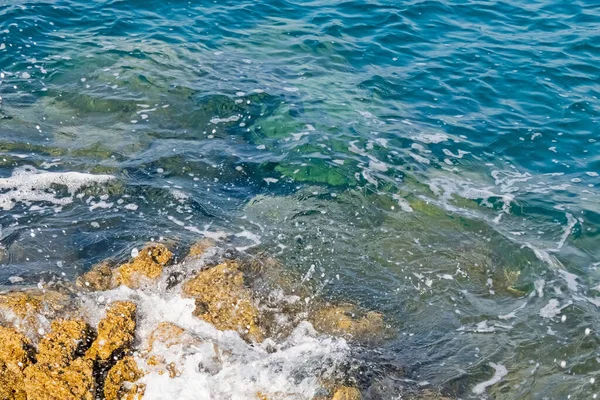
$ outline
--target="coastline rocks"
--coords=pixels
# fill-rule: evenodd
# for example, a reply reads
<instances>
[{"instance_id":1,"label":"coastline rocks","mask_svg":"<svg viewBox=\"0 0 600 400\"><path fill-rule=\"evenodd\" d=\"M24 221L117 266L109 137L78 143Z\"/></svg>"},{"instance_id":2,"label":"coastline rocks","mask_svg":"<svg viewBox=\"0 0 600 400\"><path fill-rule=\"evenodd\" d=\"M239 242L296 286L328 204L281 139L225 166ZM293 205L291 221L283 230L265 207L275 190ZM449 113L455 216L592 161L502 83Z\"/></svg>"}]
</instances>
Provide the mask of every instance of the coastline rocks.
<instances>
[{"instance_id":1,"label":"coastline rocks","mask_svg":"<svg viewBox=\"0 0 600 400\"><path fill-rule=\"evenodd\" d=\"M10 400L25 400L26 396L23 371L27 366L31 364L32 354L30 343L24 335L11 328L0 327L0 398Z\"/></svg>"},{"instance_id":2,"label":"coastline rocks","mask_svg":"<svg viewBox=\"0 0 600 400\"><path fill-rule=\"evenodd\" d=\"M315 330L328 335L348 337L360 341L380 337L385 327L383 316L375 311L364 311L354 304L326 305L319 301L308 304L309 293L274 259L260 255L248 259L240 254L222 252L212 240L201 240L192 246L186 259L164 271L174 256L165 245L151 244L139 252L131 261L113 269L108 262L98 264L71 284L60 286L67 295L57 291L36 289L0 294L0 399L19 400L140 400L156 376L176 378L189 373L192 359L194 372L219 380L229 376L228 366L231 360L249 362L231 349L248 346L230 333L221 336L227 340L222 342L214 338L214 328L208 336L193 327L206 325L189 319L194 304L193 315L220 330L237 332L258 353L273 354L283 346L295 345L292 333L299 324L309 320L314 326L309 335L316 336ZM325 400L360 400L362 395L357 388L340 386L336 377L336 384L321 388L317 398ZM299 398L298 393L286 394L282 391L255 392L258 399ZM170 300L185 304L185 315L170 315ZM145 312L137 327L138 300L141 311L153 307L156 299L158 314ZM162 298L154 297L160 289L170 296L162 305ZM180 277L169 286L169 273ZM99 320L96 328L87 322ZM161 322L166 319L182 323Z\"/></svg>"},{"instance_id":3,"label":"coastline rocks","mask_svg":"<svg viewBox=\"0 0 600 400\"><path fill-rule=\"evenodd\" d=\"M95 384L93 373L93 361L77 357L85 347L89 346L91 331L88 325L82 320L74 320L56 320L52 322L51 331L41 339L36 357L37 363L29 366L24 370L25 378L24 382L27 399L44 400L57 399L81 399L90 400L94 398Z\"/></svg>"},{"instance_id":4,"label":"coastline rocks","mask_svg":"<svg viewBox=\"0 0 600 400\"><path fill-rule=\"evenodd\" d=\"M143 377L143 373L138 367L136 362L133 357L127 356L120 360L109 370L104 383L104 396L105 400L134 400L141 399L144 393L145 386L133 383Z\"/></svg>"},{"instance_id":5,"label":"coastline rocks","mask_svg":"<svg viewBox=\"0 0 600 400\"><path fill-rule=\"evenodd\" d=\"M49 364L40 363L32 365L25 369L25 378L24 382L28 400L94 400L95 380L93 374L93 362L79 357L66 366L60 366Z\"/></svg>"},{"instance_id":6,"label":"coastline rocks","mask_svg":"<svg viewBox=\"0 0 600 400\"><path fill-rule=\"evenodd\" d=\"M36 357L38 364L49 364L59 366L67 366L78 354L82 354L84 350L88 348L93 337L93 333L87 323L80 319L74 319L72 320L56 320L51 323L51 331L40 340Z\"/></svg>"},{"instance_id":7,"label":"coastline rocks","mask_svg":"<svg viewBox=\"0 0 600 400\"><path fill-rule=\"evenodd\" d=\"M171 260L173 256L172 252L165 246L161 244L151 244L140 251L136 257L131 262L123 264L114 270L112 274L112 286L124 285L133 288L139 288L144 281L157 279L162 273L163 269Z\"/></svg>"},{"instance_id":8,"label":"coastline rocks","mask_svg":"<svg viewBox=\"0 0 600 400\"><path fill-rule=\"evenodd\" d=\"M98 326L98 336L89 349L86 354L86 358L97 360L109 360L113 354L129 348L134 339L136 324L135 320L137 307L136 304L130 301L117 301L112 303L107 307L105 318L101 320Z\"/></svg>"},{"instance_id":9,"label":"coastline rocks","mask_svg":"<svg viewBox=\"0 0 600 400\"><path fill-rule=\"evenodd\" d=\"M44 334L49 325L51 320L57 317L59 313L65 309L68 303L69 297L56 291L51 290L31 289L31 290L11 292L0 294L0 323L7 325L11 325L31 339L35 339Z\"/></svg>"},{"instance_id":10,"label":"coastline rocks","mask_svg":"<svg viewBox=\"0 0 600 400\"><path fill-rule=\"evenodd\" d=\"M258 325L259 312L253 301L250 290L245 287L243 274L239 269L237 262L225 262L214 267L200 272L183 284L183 294L188 297L194 298L196 303L194 315L212 324L219 330L236 330L240 335L248 340L260 342L264 339L263 334Z\"/></svg>"}]
</instances>

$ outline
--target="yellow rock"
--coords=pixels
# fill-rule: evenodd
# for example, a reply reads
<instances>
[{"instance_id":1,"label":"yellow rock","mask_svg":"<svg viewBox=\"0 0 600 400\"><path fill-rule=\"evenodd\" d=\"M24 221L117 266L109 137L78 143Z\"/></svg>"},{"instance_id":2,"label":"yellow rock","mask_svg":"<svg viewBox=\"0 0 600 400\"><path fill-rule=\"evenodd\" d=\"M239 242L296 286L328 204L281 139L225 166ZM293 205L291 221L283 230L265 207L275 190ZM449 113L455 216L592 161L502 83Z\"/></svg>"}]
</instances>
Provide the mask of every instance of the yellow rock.
<instances>
[{"instance_id":1,"label":"yellow rock","mask_svg":"<svg viewBox=\"0 0 600 400\"><path fill-rule=\"evenodd\" d=\"M157 327L150 335L148 341L148 351L152 351L153 348L156 342L163 343L167 348L179 344L189 344L194 341L193 337L187 333L184 329L170 322L161 322Z\"/></svg>"},{"instance_id":2,"label":"yellow rock","mask_svg":"<svg viewBox=\"0 0 600 400\"><path fill-rule=\"evenodd\" d=\"M98 334L96 339L86 354L86 357L95 360L108 360L114 352L128 349L133 341L136 327L136 304L130 301L117 301L110 304L107 308L105 318L101 320L98 326Z\"/></svg>"},{"instance_id":3,"label":"yellow rock","mask_svg":"<svg viewBox=\"0 0 600 400\"><path fill-rule=\"evenodd\" d=\"M234 262L226 262L210 269L199 272L196 276L184 283L183 288L184 295L196 299L195 315L214 325L218 330L233 330L238 332L245 338L259 342L263 340L263 335L258 325L258 310L254 304L250 292L244 285L243 274L238 268L238 264Z\"/></svg>"},{"instance_id":4,"label":"yellow rock","mask_svg":"<svg viewBox=\"0 0 600 400\"><path fill-rule=\"evenodd\" d=\"M359 340L368 340L381 335L385 326L382 314L372 311L362 314L355 305L346 304L337 306L327 307L318 311L312 316L311 321L316 329L321 332L332 335L347 335Z\"/></svg>"},{"instance_id":5,"label":"yellow rock","mask_svg":"<svg viewBox=\"0 0 600 400\"><path fill-rule=\"evenodd\" d=\"M103 262L96 265L89 271L76 279L76 286L82 289L93 291L104 291L112 288L112 269L109 262Z\"/></svg>"},{"instance_id":6,"label":"yellow rock","mask_svg":"<svg viewBox=\"0 0 600 400\"><path fill-rule=\"evenodd\" d=\"M409 397L409 399L416 400L451 400L451 399L433 391L429 390L424 390L423 392L418 394L413 397Z\"/></svg>"},{"instance_id":7,"label":"yellow rock","mask_svg":"<svg viewBox=\"0 0 600 400\"><path fill-rule=\"evenodd\" d=\"M83 350L89 346L93 334L88 324L84 321L80 319L73 319L71 320L56 320L52 322L51 328L51 332L43 337L38 346L37 362L51 364L55 366L67 366L76 356L78 350Z\"/></svg>"},{"instance_id":8,"label":"yellow rock","mask_svg":"<svg viewBox=\"0 0 600 400\"><path fill-rule=\"evenodd\" d=\"M12 325L20 331L32 338L38 336L42 327L41 321L54 319L67 305L69 300L68 296L55 291L34 289L35 290L17 291L0 294L0 321L8 325Z\"/></svg>"},{"instance_id":9,"label":"yellow rock","mask_svg":"<svg viewBox=\"0 0 600 400\"><path fill-rule=\"evenodd\" d=\"M132 384L141 378L143 375L132 356L127 356L116 363L109 371L106 377L104 385L104 395L106 400L136 399L142 397L144 392L144 385Z\"/></svg>"},{"instance_id":10,"label":"yellow rock","mask_svg":"<svg viewBox=\"0 0 600 400\"><path fill-rule=\"evenodd\" d=\"M342 386L336 390L333 396L332 400L360 400L362 397L360 392L357 388L351 387Z\"/></svg>"},{"instance_id":11,"label":"yellow rock","mask_svg":"<svg viewBox=\"0 0 600 400\"><path fill-rule=\"evenodd\" d=\"M208 249L213 247L215 246L215 242L213 240L209 239L202 239L193 244L190 249L188 255L188 257L197 257L203 255Z\"/></svg>"},{"instance_id":12,"label":"yellow rock","mask_svg":"<svg viewBox=\"0 0 600 400\"><path fill-rule=\"evenodd\" d=\"M148 339L146 354L146 365L153 367L157 367L153 369L161 375L168 371L170 377L173 378L180 375L179 369L182 366L175 362L168 363L165 358L159 345L169 348L173 346L180 345L185 347L202 345L202 340L180 327L170 322L162 322L157 327L150 335ZM198 366L204 368L220 369L221 365L221 361L219 355L219 347L213 343L214 356L204 364Z\"/></svg>"},{"instance_id":13,"label":"yellow rock","mask_svg":"<svg viewBox=\"0 0 600 400\"><path fill-rule=\"evenodd\" d=\"M6 363L16 365L21 364L23 368L30 363L32 354L32 348L27 338L21 333L12 328L8 328L0 326L0 359Z\"/></svg>"},{"instance_id":14,"label":"yellow rock","mask_svg":"<svg viewBox=\"0 0 600 400\"><path fill-rule=\"evenodd\" d=\"M26 396L23 372L13 365L9 365L0 359L0 399L7 400L25 400Z\"/></svg>"},{"instance_id":15,"label":"yellow rock","mask_svg":"<svg viewBox=\"0 0 600 400\"><path fill-rule=\"evenodd\" d=\"M173 255L167 247L161 244L151 244L140 251L138 255L129 263L123 264L114 270L112 278L112 284L116 286L123 285L133 288L137 288L146 280L152 280L158 278L161 274L165 265L170 261Z\"/></svg>"},{"instance_id":16,"label":"yellow rock","mask_svg":"<svg viewBox=\"0 0 600 400\"><path fill-rule=\"evenodd\" d=\"M93 374L93 361L80 358L76 359L67 366L56 367L49 364L35 364L30 366L25 369L25 389L28 400L94 400L95 382Z\"/></svg>"},{"instance_id":17,"label":"yellow rock","mask_svg":"<svg viewBox=\"0 0 600 400\"><path fill-rule=\"evenodd\" d=\"M13 400L25 400L26 396L23 371L31 362L32 351L29 342L24 335L11 328L0 327L0 399Z\"/></svg>"}]
</instances>

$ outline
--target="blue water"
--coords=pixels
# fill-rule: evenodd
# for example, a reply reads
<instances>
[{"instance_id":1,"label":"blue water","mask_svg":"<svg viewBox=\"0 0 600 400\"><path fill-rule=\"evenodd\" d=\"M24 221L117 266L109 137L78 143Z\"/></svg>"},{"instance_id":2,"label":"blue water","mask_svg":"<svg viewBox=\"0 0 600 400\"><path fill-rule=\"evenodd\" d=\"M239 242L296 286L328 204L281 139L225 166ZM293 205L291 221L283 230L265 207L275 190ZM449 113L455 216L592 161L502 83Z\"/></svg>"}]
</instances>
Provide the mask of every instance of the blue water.
<instances>
[{"instance_id":1,"label":"blue water","mask_svg":"<svg viewBox=\"0 0 600 400\"><path fill-rule=\"evenodd\" d=\"M207 233L224 232L231 246L269 252L302 275L314 264L320 277L311 279L316 290L333 299L354 301L384 313L394 334L370 361L374 374L363 382L367 397L394 398L408 378L452 397L479 398L473 387L494 375L490 362L506 366L507 376L485 390L490 399L591 398L598 390L599 364L600 248L597 243L600 226L600 3L592 1L395 1L223 1L205 2L127 1L0 1L0 178L0 282L9 288L55 279L71 279L102 258L127 256L132 246L160 237L186 244ZM115 180L69 194L60 183L31 192L18 173L26 167L36 177L67 172L113 175Z\"/></svg>"}]
</instances>

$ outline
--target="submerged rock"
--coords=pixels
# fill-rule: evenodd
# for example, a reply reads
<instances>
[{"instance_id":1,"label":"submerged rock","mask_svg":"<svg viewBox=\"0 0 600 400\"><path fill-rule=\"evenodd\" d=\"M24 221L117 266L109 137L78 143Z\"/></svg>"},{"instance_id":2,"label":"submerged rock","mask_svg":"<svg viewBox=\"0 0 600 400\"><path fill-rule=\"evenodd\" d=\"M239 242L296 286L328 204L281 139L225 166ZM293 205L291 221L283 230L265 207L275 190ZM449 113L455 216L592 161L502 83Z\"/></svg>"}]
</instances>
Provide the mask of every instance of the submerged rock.
<instances>
[{"instance_id":1,"label":"submerged rock","mask_svg":"<svg viewBox=\"0 0 600 400\"><path fill-rule=\"evenodd\" d=\"M263 334L258 325L259 313L253 301L250 290L244 286L244 275L238 268L238 264L234 262L226 262L210 269L199 272L196 276L184 283L183 288L184 295L195 299L196 303L195 315L212 324L219 330L235 330L245 338L259 342L263 340Z\"/></svg>"},{"instance_id":2,"label":"submerged rock","mask_svg":"<svg viewBox=\"0 0 600 400\"><path fill-rule=\"evenodd\" d=\"M351 304L343 304L341 305L326 307L316 312L310 319L316 330L326 334L348 336L360 341L363 340L371 340L382 336L384 332L385 326L382 314L372 311L363 313L355 306Z\"/></svg>"},{"instance_id":3,"label":"submerged rock","mask_svg":"<svg viewBox=\"0 0 600 400\"><path fill-rule=\"evenodd\" d=\"M130 301L116 301L107 307L105 318L101 320L98 326L98 336L86 354L87 358L95 360L108 360L115 353L129 349L134 339L136 324L136 312L137 308L136 304Z\"/></svg>"},{"instance_id":4,"label":"submerged rock","mask_svg":"<svg viewBox=\"0 0 600 400\"><path fill-rule=\"evenodd\" d=\"M197 257L201 256L206 253L207 250L215 246L215 242L213 240L209 239L203 239L196 242L191 246L189 251L188 253L188 257Z\"/></svg>"},{"instance_id":5,"label":"submerged rock","mask_svg":"<svg viewBox=\"0 0 600 400\"><path fill-rule=\"evenodd\" d=\"M125 285L131 288L137 288L146 280L153 280L158 278L162 273L163 269L171 260L173 256L172 252L165 246L161 244L151 244L140 251L136 257L131 262L121 265L113 271L112 278L112 284L116 286Z\"/></svg>"},{"instance_id":6,"label":"submerged rock","mask_svg":"<svg viewBox=\"0 0 600 400\"><path fill-rule=\"evenodd\" d=\"M144 385L133 384L138 380L143 377L143 373L138 367L136 362L133 357L128 356L118 361L109 371L104 382L104 394L105 400L119 400L123 399L130 400L141 399L144 393Z\"/></svg>"}]
</instances>

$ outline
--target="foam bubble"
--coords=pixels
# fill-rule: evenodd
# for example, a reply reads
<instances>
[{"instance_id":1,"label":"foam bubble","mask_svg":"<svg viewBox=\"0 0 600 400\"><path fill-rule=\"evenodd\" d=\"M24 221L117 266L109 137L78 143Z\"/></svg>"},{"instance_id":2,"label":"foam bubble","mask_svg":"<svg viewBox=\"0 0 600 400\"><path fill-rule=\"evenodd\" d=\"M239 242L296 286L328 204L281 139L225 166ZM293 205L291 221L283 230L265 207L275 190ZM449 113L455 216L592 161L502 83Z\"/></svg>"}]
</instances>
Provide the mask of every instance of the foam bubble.
<instances>
[{"instance_id":1,"label":"foam bubble","mask_svg":"<svg viewBox=\"0 0 600 400\"><path fill-rule=\"evenodd\" d=\"M492 362L488 364L495 370L494 376L490 380L477 384L473 389L473 393L478 394L483 394L486 388L495 384L501 381L503 377L507 375L508 371L504 365L493 363Z\"/></svg>"},{"instance_id":2,"label":"foam bubble","mask_svg":"<svg viewBox=\"0 0 600 400\"><path fill-rule=\"evenodd\" d=\"M82 188L94 184L106 183L116 178L111 175L95 175L76 172L51 172L39 170L30 166L16 168L10 177L6 178L0 178L0 207L4 210L10 210L18 203L23 203L29 205L34 202L47 202L57 205L65 205L71 203L76 192ZM61 198L52 188L54 185L65 186L69 195Z\"/></svg>"}]
</instances>

